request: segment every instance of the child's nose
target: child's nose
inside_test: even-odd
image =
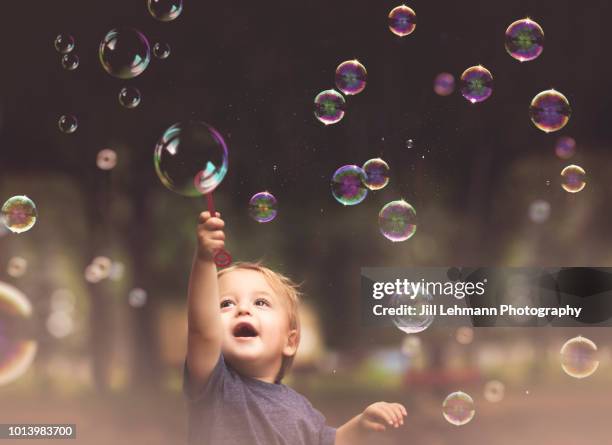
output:
[[[237,315],[251,314],[251,312],[250,305],[246,302],[242,302],[237,305]]]

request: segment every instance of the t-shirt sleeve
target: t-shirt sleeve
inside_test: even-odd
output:
[[[336,433],[336,429],[326,424],[326,420],[323,414],[312,406],[308,400],[304,399],[310,412],[313,424],[315,428],[315,435],[317,440],[313,441],[320,445],[334,445],[335,441]]]
[[[222,387],[223,382],[228,371],[222,354],[220,354],[217,362],[211,373],[207,382],[202,386],[194,389],[187,364],[187,359],[185,359],[183,377],[183,393],[189,402],[197,402],[205,398],[206,394],[210,394],[212,388],[218,388]]]

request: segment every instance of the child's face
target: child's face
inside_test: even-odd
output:
[[[283,355],[293,355],[295,351],[295,330],[290,330],[287,304],[283,298],[277,295],[260,272],[246,269],[239,269],[220,276],[219,283],[221,317],[224,331],[222,348],[225,359],[236,369],[243,374],[257,378],[273,378],[279,371]]]

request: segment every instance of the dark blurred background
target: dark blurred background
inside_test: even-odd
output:
[[[174,22],[158,22],[148,13],[145,1],[95,1],[13,2],[0,29],[4,51],[0,96],[0,202],[14,195],[27,195],[37,204],[39,218],[33,229],[21,235],[0,231],[0,280],[20,289],[31,301],[35,356],[19,376],[0,386],[0,422],[77,422],[81,443],[183,443],[187,423],[180,391],[186,336],[186,290],[198,213],[205,208],[204,200],[182,197],[164,188],[153,169],[153,148],[167,126],[195,117],[217,127],[229,145],[229,172],[214,196],[227,224],[227,247],[236,260],[259,260],[305,284],[304,341],[290,383],[307,396],[337,426],[373,401],[392,398],[405,403],[414,419],[400,433],[380,439],[381,443],[398,443],[459,444],[489,441],[515,444],[517,430],[523,443],[598,444],[609,442],[610,428],[603,416],[610,403],[602,395],[610,389],[610,331],[606,328],[583,330],[602,350],[600,370],[581,382],[562,373],[557,356],[561,343],[579,332],[571,329],[476,329],[466,344],[450,329],[427,330],[414,339],[393,328],[365,328],[360,324],[359,281],[361,266],[612,266],[610,239],[612,184],[609,180],[612,142],[612,92],[609,35],[604,19],[612,13],[612,5],[600,0],[581,7],[570,1],[458,2],[409,2],[417,15],[417,29],[402,39],[388,31],[387,17],[395,2],[185,2],[182,14]],[[140,76],[124,81],[107,75],[98,59],[98,46],[108,30],[127,25],[141,30],[151,42],[167,42],[172,49],[168,60],[154,59]],[[391,183],[355,207],[342,207],[330,194],[330,179],[336,168],[381,156],[391,167]],[[326,127],[313,117],[313,99],[320,91],[334,87],[334,71],[342,61],[357,58],[369,70],[365,92],[347,98],[348,110],[342,122]],[[451,72],[457,80],[465,69],[479,63],[488,68],[494,76],[493,96],[472,106],[457,92],[444,98],[433,92],[433,79],[439,72]],[[529,122],[528,105],[536,94],[553,87],[567,96],[573,111],[567,127],[547,135]],[[544,53],[536,60],[519,64],[503,49],[506,26],[528,15],[545,31]],[[404,197],[418,212],[416,236],[403,243],[391,243],[378,232],[377,215],[382,205]],[[477,401],[477,418],[460,430],[443,420],[440,405],[445,395],[461,386]],[[272,223],[259,224],[248,217],[248,198],[265,189],[277,196],[280,213]],[[53,42],[59,32],[74,35],[80,65],[74,72],[63,69]],[[573,163],[587,170],[585,190],[571,195],[560,187],[560,170]],[[492,378],[505,382],[506,399],[493,405],[482,397],[483,385]],[[97,256],[113,263],[111,277],[94,282],[84,272]],[[135,110],[121,107],[116,97],[123,86],[136,86],[143,100]],[[555,144],[560,135],[576,138],[576,153],[569,161],[555,157]],[[105,171],[96,167],[96,156],[103,147],[117,151],[117,167]],[[57,122],[61,114],[75,114],[79,123],[75,134],[60,133]],[[550,214],[543,221],[529,216],[530,205],[538,199],[550,203]],[[11,366],[1,356],[0,373]],[[565,426],[551,431],[553,418]]]

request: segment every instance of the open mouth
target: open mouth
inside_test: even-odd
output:
[[[242,322],[235,326],[233,331],[233,335],[240,338],[249,337],[257,337],[258,333],[254,327],[250,323]]]

